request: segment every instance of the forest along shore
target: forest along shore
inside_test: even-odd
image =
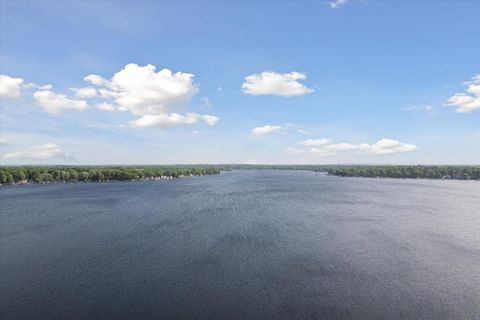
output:
[[[197,176],[217,174],[221,171],[213,167],[190,166],[186,167],[162,166],[128,166],[112,167],[90,166],[79,166],[75,167],[59,166],[44,167],[34,166],[17,166],[13,167],[0,167],[0,184],[51,183],[84,182],[130,181],[145,180],[161,180],[181,178],[189,176]]]
[[[480,180],[480,166],[454,166],[450,165],[440,166],[418,165],[414,166],[398,165],[253,165],[236,164],[232,165],[186,165],[164,166],[0,166],[0,185],[36,183],[98,182],[115,181],[160,180],[181,178],[189,176],[198,176],[218,174],[222,171],[239,170],[303,170],[326,173],[329,175],[345,177],[394,178],[462,180]]]

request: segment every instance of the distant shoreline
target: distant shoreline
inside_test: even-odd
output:
[[[220,173],[220,170],[212,167],[198,167],[194,166],[188,167],[143,166],[131,167],[113,167],[91,166],[78,166],[74,167],[58,166],[46,167],[20,166],[18,167],[0,167],[0,185],[7,185],[43,184],[54,183],[68,183],[91,182],[135,181],[146,181],[169,180],[177,179],[192,176],[199,176],[216,174]]]
[[[427,166],[423,165],[413,166],[402,165],[398,166],[392,165],[244,165],[196,165],[160,166],[0,166],[0,185],[7,185],[62,183],[95,182],[134,181],[145,181],[168,180],[193,176],[198,176],[218,174],[223,171],[238,170],[303,170],[326,174],[331,176],[348,177],[381,178],[414,179],[443,180],[480,180],[480,166]]]

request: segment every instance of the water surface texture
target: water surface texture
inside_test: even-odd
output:
[[[480,319],[480,182],[341,178],[300,171],[233,171],[216,176],[198,177],[172,181],[93,183],[0,187],[1,214],[0,309],[2,319],[354,319]]]

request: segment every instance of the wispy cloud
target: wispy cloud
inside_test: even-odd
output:
[[[205,96],[200,98],[200,109],[205,109],[213,107],[213,104],[209,98]]]
[[[426,113],[431,116],[432,116],[436,114],[435,109],[432,105],[422,104],[423,105],[419,105],[408,107],[403,109],[403,111],[422,111]]]
[[[348,2],[348,0],[336,0],[329,2],[329,4],[330,8],[335,9],[339,8],[347,4]]]

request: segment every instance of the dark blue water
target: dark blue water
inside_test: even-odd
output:
[[[320,319],[480,319],[480,182],[340,178],[299,171],[236,171],[214,176],[190,178],[172,181],[100,183],[16,186],[0,188],[1,214],[0,307],[1,319]]]

